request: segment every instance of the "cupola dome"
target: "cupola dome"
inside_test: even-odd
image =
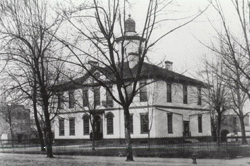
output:
[[[126,20],[125,21],[125,32],[136,32],[135,29],[135,22],[131,17],[131,15],[128,16],[130,17]]]

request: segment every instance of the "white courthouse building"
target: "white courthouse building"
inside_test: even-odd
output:
[[[164,68],[154,65],[148,63],[144,63],[142,69],[141,78],[138,85],[147,85],[140,89],[133,102],[130,106],[131,137],[133,142],[145,142],[150,139],[152,142],[159,143],[177,142],[182,141],[186,138],[195,137],[198,139],[206,138],[211,136],[211,129],[210,112],[207,104],[203,100],[203,93],[207,86],[202,82],[172,71],[172,62],[167,61]],[[83,142],[91,140],[92,134],[91,116],[90,111],[95,112],[94,117],[96,122],[95,129],[95,135],[96,139],[114,143],[120,143],[124,141],[125,137],[124,114],[122,107],[114,101],[104,87],[100,86],[91,78],[88,73],[83,76],[73,81],[67,82],[58,86],[58,108],[61,111],[55,119],[54,126],[55,141],[62,142],[68,141],[73,142]],[[134,48],[142,38],[135,32],[135,22],[130,18],[125,21],[125,37],[117,38],[117,43],[123,39],[127,43],[126,50],[129,57],[125,65],[125,72],[129,81],[130,72],[136,71],[138,58]],[[105,67],[98,66],[92,69],[92,73],[102,76],[99,71],[108,71]],[[115,84],[110,84],[113,93],[117,98],[118,95]]]

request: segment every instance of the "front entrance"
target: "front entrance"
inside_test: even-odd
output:
[[[183,133],[183,137],[190,137],[191,135],[191,133],[189,131],[189,121],[183,121],[183,125],[184,125],[183,129],[184,129]]]
[[[17,139],[18,143],[21,143],[22,141],[22,134],[17,134]]]
[[[221,142],[226,142],[227,140],[227,134],[230,132],[226,130],[223,130],[221,133]]]
[[[100,116],[101,115],[95,115],[94,120],[94,124],[95,132],[93,133],[93,130],[90,134],[90,138],[92,139],[93,138],[93,134],[94,134],[94,139],[97,140],[101,140],[103,137],[103,132],[102,128],[103,130],[102,119]]]

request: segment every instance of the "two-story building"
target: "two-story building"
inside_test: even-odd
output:
[[[210,137],[211,133],[210,112],[207,105],[203,100],[203,92],[208,87],[202,82],[172,71],[172,62],[166,61],[166,67],[161,67],[147,63],[143,63],[141,75],[139,82],[139,87],[142,87],[134,98],[133,102],[130,106],[130,119],[131,137],[134,142],[146,142],[149,138],[153,142],[162,143],[166,143],[170,140],[181,140],[188,137]],[[93,80],[88,73],[73,81],[67,82],[58,86],[58,108],[60,112],[54,122],[55,141],[72,141],[70,142],[78,141],[83,142],[89,140],[92,136],[92,131],[91,119],[95,119],[95,135],[100,139],[106,140],[110,142],[122,142],[125,138],[124,115],[122,107],[114,101],[106,89]],[[118,46],[120,40],[127,42],[126,47],[126,51],[129,56],[128,60],[124,64],[124,78],[129,80],[137,68],[138,56],[134,51],[139,40],[143,40],[135,33],[135,23],[130,17],[125,23],[126,36],[117,39]],[[97,66],[90,71],[102,77],[104,72],[106,77],[112,78],[113,72],[110,72],[108,67],[104,67],[96,65]],[[112,89],[113,94],[116,98],[118,95],[116,85],[107,81]]]
[[[226,137],[241,137],[242,135],[241,130],[241,126],[239,116],[234,113],[230,112],[229,114],[226,114],[222,116],[221,129],[221,141],[225,141],[227,140]],[[245,132],[246,136],[249,136],[250,134],[249,116],[250,115],[246,115],[244,118]],[[239,139],[228,139],[228,141],[237,140]]]
[[[1,135],[0,139],[5,140],[10,140],[20,143],[24,140],[26,140],[30,139],[31,134],[33,130],[32,129],[30,125],[30,110],[25,108],[24,105],[23,105],[11,104],[13,105],[1,107],[2,115],[1,113],[0,119],[2,123],[1,123],[0,127]],[[12,132],[11,130],[12,128]]]

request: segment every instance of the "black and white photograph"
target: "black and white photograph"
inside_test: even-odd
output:
[[[0,166],[132,166],[183,166],[202,165],[211,166],[241,166],[250,165],[250,0],[54,0],[0,0]]]

